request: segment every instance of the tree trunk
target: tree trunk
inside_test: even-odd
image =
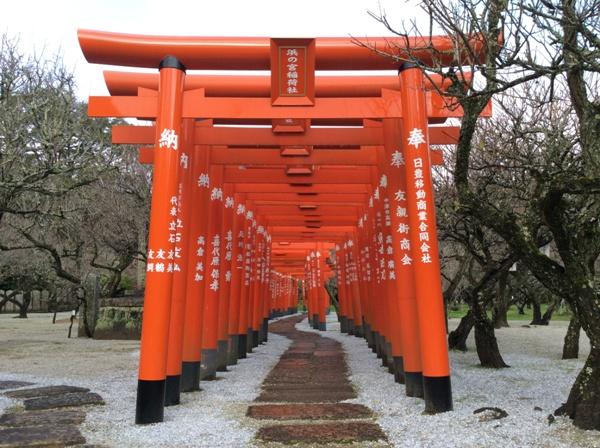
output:
[[[449,348],[453,350],[467,351],[466,341],[475,323],[475,319],[471,310],[469,310],[465,316],[463,316],[457,328],[448,334],[448,340]]]
[[[498,281],[498,295],[494,301],[492,313],[493,324],[496,329],[504,327],[509,327],[507,316],[508,310],[510,306],[510,303],[508,299],[507,288],[506,289],[507,283],[508,270],[502,275],[501,275]]]
[[[493,324],[487,317],[485,310],[479,303],[475,297],[472,307],[475,323],[475,339],[476,349],[480,362],[483,367],[498,368],[504,368],[509,367],[504,361],[500,353],[496,338]]]
[[[592,348],[584,366],[577,377],[569,395],[567,402],[555,411],[555,415],[567,415],[574,420],[574,425],[582,429],[591,430],[600,430],[600,347],[596,344],[592,343]]]
[[[541,306],[537,301],[533,301],[532,303],[533,311],[533,318],[531,322],[530,321],[530,325],[544,325],[542,321]]]
[[[19,307],[19,318],[27,318],[27,311],[31,303],[32,297],[32,293],[29,291],[23,293],[22,301]]]
[[[541,318],[540,325],[549,325],[549,323],[555,310],[557,309],[559,301],[555,299],[549,304],[547,309],[546,311]]]
[[[573,315],[570,321],[564,340],[562,359],[574,359],[578,358],[579,346],[579,342],[580,332],[581,326],[578,319]]]
[[[524,309],[526,305],[526,303],[524,302],[516,305],[518,310],[518,314],[520,315],[524,315],[525,313]]]

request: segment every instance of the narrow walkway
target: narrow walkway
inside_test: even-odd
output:
[[[320,444],[385,441],[386,437],[380,427],[373,420],[373,412],[363,405],[340,402],[358,397],[348,377],[348,370],[341,343],[318,334],[296,330],[295,325],[304,319],[304,316],[294,316],[269,324],[269,331],[286,337],[292,340],[292,344],[269,374],[263,383],[261,395],[254,401],[267,404],[259,404],[248,407],[248,416],[269,421],[258,430],[257,438],[264,442]],[[285,424],[277,423],[284,420],[289,422]]]

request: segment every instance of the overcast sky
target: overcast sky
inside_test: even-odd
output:
[[[317,37],[322,36],[387,36],[392,34],[368,15],[367,11],[378,12],[380,7],[385,10],[393,25],[400,27],[403,20],[408,21],[417,18],[423,27],[427,27],[427,19],[417,6],[417,0],[234,0],[104,0],[10,0],[3,3],[0,18],[0,31],[19,36],[23,50],[29,52],[34,50],[51,55],[59,51],[63,54],[66,64],[75,70],[80,96],[107,94],[101,75],[103,66],[87,64],[80,50],[75,31],[80,28],[130,33],[173,35],[217,36]]]

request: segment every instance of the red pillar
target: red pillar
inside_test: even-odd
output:
[[[171,312],[169,335],[165,402],[166,406],[179,404],[180,400],[181,371],[182,367],[182,352],[187,272],[189,245],[191,202],[191,193],[194,187],[192,168],[194,153],[194,119],[184,119],[180,141],[179,192],[177,203],[177,215],[169,222],[170,240],[174,245],[174,249],[166,255],[168,260],[167,269],[173,272],[173,278]]]
[[[239,331],[238,331],[240,316],[240,297],[242,288],[243,276],[244,232],[245,214],[245,208],[243,205],[243,195],[237,193],[234,195],[235,213],[233,231],[233,235],[234,239],[233,244],[232,256],[230,296],[230,311],[229,326],[228,330],[231,344],[228,364],[232,365],[237,363],[239,355]]]
[[[204,288],[206,277],[205,255],[210,191],[210,179],[208,171],[208,164],[209,152],[207,146],[196,146],[192,162],[193,183],[191,200],[192,204],[189,227],[191,232],[189,242],[187,280],[184,322],[181,385],[181,391],[186,392],[199,390],[201,358],[201,350],[203,319],[203,308]]]
[[[398,320],[403,351],[401,359],[396,358],[395,362],[399,371],[401,363],[405,376],[405,391],[408,396],[423,397],[420,339],[414,285],[414,275],[409,228],[406,181],[405,174],[405,162],[397,143],[399,136],[399,120],[387,119],[384,122],[385,150],[388,167],[386,179],[387,187],[387,195],[390,200],[392,210],[391,217],[393,229],[392,235],[394,248],[394,260],[396,283],[396,299],[398,310]]]
[[[400,70],[401,97],[403,113],[402,132],[402,142],[406,167],[406,188],[410,234],[410,240],[414,271],[422,359],[424,396],[427,412],[443,412],[452,410],[452,399],[448,353],[437,238],[434,200],[428,139],[428,123],[423,74],[419,68],[410,64],[404,64]]]
[[[218,351],[218,314],[219,294],[223,277],[221,262],[221,254],[223,242],[221,236],[223,201],[222,178],[223,170],[222,166],[210,166],[211,189],[205,255],[205,273],[206,279],[204,287],[204,301],[201,362],[201,380],[214,380],[216,376]]]
[[[240,357],[245,358],[247,353],[252,352],[252,337],[251,322],[249,318],[249,314],[251,309],[251,290],[252,258],[253,254],[254,236],[255,227],[253,227],[253,213],[249,208],[251,204],[249,200],[245,207],[245,217],[244,256],[243,286],[240,298],[240,324],[239,328],[240,334]]]
[[[136,408],[136,424],[160,423],[164,418],[164,405],[166,374],[167,350],[171,303],[172,275],[166,268],[168,251],[174,250],[174,244],[169,241],[170,234],[169,223],[172,219],[173,199],[177,200],[178,190],[179,144],[178,140],[181,133],[181,121],[185,68],[175,57],[167,56],[160,63],[158,102],[158,112],[156,122],[155,151],[148,245],[146,285],[144,301],[144,312],[140,350],[140,359]]]
[[[218,316],[218,339],[217,348],[218,352],[217,367],[217,371],[226,371],[229,349],[229,335],[228,330],[230,313],[229,315],[232,269],[232,263],[233,243],[234,239],[233,232],[234,209],[233,186],[230,184],[226,184],[223,189],[224,200],[222,212],[223,212],[221,232],[221,283],[219,293]]]
[[[316,256],[317,278],[317,301],[318,325],[318,329],[322,331],[326,331],[326,315],[329,299],[325,286],[325,260],[327,255],[323,243],[318,243],[317,246]]]

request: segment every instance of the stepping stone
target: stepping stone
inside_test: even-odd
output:
[[[331,391],[340,392],[340,391],[352,393],[355,389],[349,384],[342,384],[338,381],[336,382],[323,383],[325,382],[302,384],[295,384],[285,383],[281,384],[277,383],[268,384],[263,386],[263,390],[271,392],[280,391],[296,391],[317,392],[321,393]]]
[[[373,416],[373,412],[368,408],[360,404],[344,403],[338,403],[336,404],[304,404],[282,405],[270,405],[250,406],[247,415],[252,418],[259,419],[291,420],[298,419],[310,420],[323,419],[349,419],[368,418]]]
[[[85,412],[78,410],[46,410],[42,411],[37,411],[10,413],[0,416],[0,426],[14,427],[21,426],[41,426],[45,425],[50,426],[72,424],[77,425],[83,422],[86,416]]]
[[[8,380],[6,381],[0,381],[0,390],[15,389],[27,386],[33,385],[34,383],[23,381],[12,381]]]
[[[33,447],[59,447],[67,445],[85,444],[85,439],[75,425],[64,425],[58,426],[46,425],[44,426],[29,426],[14,428],[0,429],[0,448]]]
[[[386,436],[378,425],[370,422],[343,422],[338,423],[313,424],[293,425],[277,425],[260,428],[257,434],[258,439],[268,442],[277,442],[290,444],[295,443],[313,443],[317,444],[332,443],[347,443],[371,441],[386,440]]]
[[[24,401],[25,410],[38,410],[51,409],[65,407],[75,407],[89,405],[103,405],[105,404],[101,396],[96,393],[86,392],[79,392],[75,393],[69,393],[64,395],[41,397],[29,399]]]
[[[281,390],[276,391],[265,391],[254,401],[261,402],[285,402],[308,403],[324,403],[337,402],[349,399],[356,398],[355,392],[343,391],[334,391],[330,393],[326,393],[325,391],[313,391],[309,392],[301,390],[293,390],[289,391]]]
[[[25,399],[37,397],[46,397],[70,393],[81,392],[89,392],[89,389],[80,387],[61,385],[57,386],[49,386],[6,392],[5,395],[11,398],[21,399]]]

